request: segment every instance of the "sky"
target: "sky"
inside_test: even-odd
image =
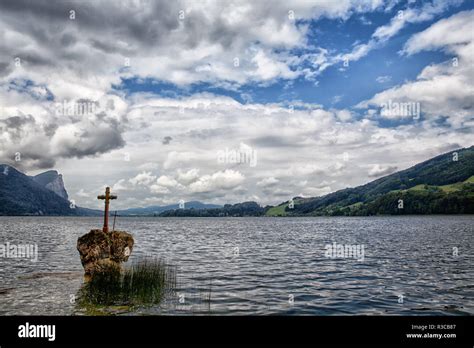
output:
[[[79,206],[98,208],[104,204],[96,198],[109,185],[117,196],[113,209],[168,204],[194,200],[219,204],[255,201],[262,205],[275,205],[296,196],[317,196],[362,184],[455,149],[474,145],[474,1],[414,1],[382,0],[204,1],[45,1],[1,0],[0,5],[0,163],[7,163],[30,175],[53,169],[60,171],[71,199]]]

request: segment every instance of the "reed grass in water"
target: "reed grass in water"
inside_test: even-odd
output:
[[[90,281],[83,286],[80,297],[84,305],[112,306],[132,306],[151,305],[160,303],[166,295],[174,291],[176,287],[176,268],[167,264],[161,259],[150,258],[146,258],[134,262],[129,268],[119,271],[106,272],[94,275]]]

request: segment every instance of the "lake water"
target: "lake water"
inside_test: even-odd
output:
[[[148,256],[161,257],[178,268],[178,288],[176,294],[159,305],[144,308],[122,314],[185,314],[264,315],[269,314],[292,315],[344,315],[357,314],[380,315],[474,315],[474,216],[406,216],[398,217],[228,218],[118,218],[116,229],[131,232],[135,239],[135,245],[130,262],[138,258]],[[83,282],[83,272],[76,246],[77,238],[102,224],[101,218],[78,217],[0,217],[0,244],[37,244],[39,253],[37,263],[27,259],[0,258],[0,315],[54,315],[85,314],[74,302]],[[335,258],[328,257],[326,246],[335,244],[353,245],[364,251],[363,257],[355,258],[345,254]]]

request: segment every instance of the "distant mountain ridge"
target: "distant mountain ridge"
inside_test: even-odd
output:
[[[293,198],[294,207],[290,209],[288,201],[267,210],[266,216],[334,215],[352,215],[409,214],[470,214],[474,213],[474,146],[456,150],[440,155],[409,168],[383,177],[358,187],[344,189],[319,197],[304,198],[298,197]]]
[[[4,164],[0,166],[0,215],[35,215],[40,216],[45,215],[68,216],[99,216],[103,215],[103,210],[90,209],[76,206],[69,200],[69,196],[65,187],[62,175],[55,170],[50,170],[35,176],[29,176],[8,165]],[[165,206],[154,206],[139,208],[133,208],[122,210],[118,210],[117,213],[122,216],[150,216],[157,215],[165,211],[179,208],[179,204],[174,204]],[[211,204],[207,204],[196,201],[185,202],[185,208],[190,209],[207,209],[218,208],[222,206]],[[114,213],[113,209],[110,214]]]
[[[472,147],[453,151],[440,155],[409,168],[383,177],[363,185],[352,188],[343,189],[323,196],[306,198],[298,197],[293,197],[293,207],[289,206],[289,201],[284,202],[277,206],[260,207],[257,202],[245,202],[232,205],[226,204],[223,208],[213,209],[175,209],[163,212],[158,216],[193,217],[250,216],[321,216],[325,215],[336,216],[396,215],[409,214],[474,214],[474,145]]]
[[[251,202],[246,202],[234,204],[226,204],[222,207],[199,209],[192,208],[167,210],[158,215],[161,217],[233,217],[256,216],[262,216],[265,212],[265,208],[261,207],[258,203],[250,201]]]
[[[158,215],[166,211],[174,210],[179,209],[179,204],[172,204],[174,205],[158,206],[154,206],[135,208],[131,208],[123,210],[118,210],[117,213],[121,216],[151,216]],[[184,202],[184,209],[211,209],[223,207],[221,205],[211,204],[207,204],[197,201]]]
[[[125,209],[117,211],[120,216],[183,216],[206,217],[239,216],[316,216],[327,215],[336,216],[341,215],[350,216],[420,214],[474,214],[474,146],[440,155],[409,168],[383,177],[357,187],[344,189],[319,197],[294,197],[292,209],[288,201],[275,206],[261,207],[257,202],[246,202],[221,206],[213,204],[207,204],[196,201],[186,202],[184,209],[180,209],[178,204]],[[28,215],[101,216],[103,211],[74,206],[68,199],[68,195],[61,174],[53,170],[30,177],[8,165],[0,165],[0,215]]]

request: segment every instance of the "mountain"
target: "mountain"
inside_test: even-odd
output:
[[[364,185],[353,188],[348,188],[319,197],[306,198],[294,197],[294,209],[288,208],[289,202],[284,202],[278,206],[267,209],[266,216],[336,215],[427,214],[474,214],[474,146],[443,154],[409,168],[381,178]]]
[[[64,199],[68,200],[68,194],[64,186],[64,183],[62,178],[62,174],[60,174],[55,170],[51,170],[32,177],[32,179],[44,187],[52,191]]]
[[[68,198],[68,194],[65,188],[62,175],[55,170],[51,170],[34,176],[28,176],[22,173],[13,167],[4,164],[0,166],[0,215],[48,215],[71,216],[103,216],[103,211],[99,210],[84,208],[72,205]],[[140,208],[135,208],[118,211],[118,214],[124,216],[150,216],[157,215],[165,211],[179,208],[179,204],[164,206],[155,206]],[[208,209],[219,208],[222,206],[211,204],[205,204],[197,201],[185,202],[185,207],[191,209]],[[111,214],[115,213],[111,210]]]
[[[294,206],[291,210],[287,201],[277,206],[262,207],[255,202],[245,202],[232,205],[228,204],[222,206],[194,201],[185,203],[185,209],[179,209],[179,204],[121,210],[117,212],[122,216],[249,216],[302,216],[343,215],[350,216],[418,214],[474,214],[474,146],[443,154],[404,170],[378,179],[361,186],[341,190],[319,197],[304,198],[298,197],[293,198]],[[103,211],[71,206],[61,175],[56,171],[50,171],[30,177],[7,165],[0,165],[0,215],[84,215],[101,216]]]
[[[117,214],[121,216],[151,216],[158,215],[163,212],[168,211],[179,209],[179,204],[172,204],[174,205],[160,206],[153,206],[137,208],[133,208],[122,210],[117,211]],[[184,202],[185,209],[208,209],[219,208],[223,206],[212,204],[207,204],[197,201]]]
[[[0,215],[59,215],[63,216],[92,215],[101,215],[100,211],[83,208],[72,205],[67,198],[67,193],[63,185],[62,176],[55,171],[51,171],[32,177],[26,175],[8,165],[0,165]]]
[[[2,165],[0,168],[0,215],[76,215],[75,210],[70,208],[70,202],[49,189],[41,183],[26,175],[7,165]]]
[[[158,215],[161,217],[214,217],[237,216],[241,217],[244,216],[260,216],[265,213],[265,209],[263,208],[255,202],[245,202],[239,203],[233,205],[229,204],[225,204],[223,207],[207,209],[198,209],[192,208],[167,210]]]

